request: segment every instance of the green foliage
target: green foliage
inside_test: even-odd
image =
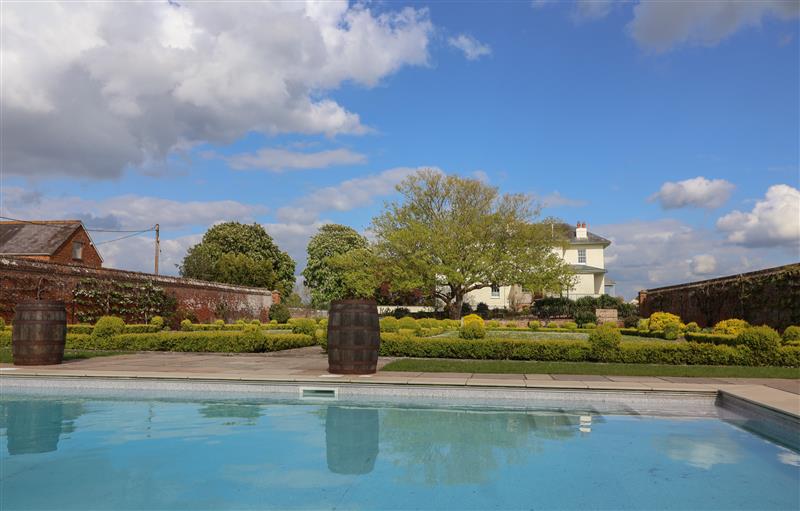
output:
[[[399,328],[399,321],[394,317],[385,317],[380,319],[380,326],[381,332],[397,332]]]
[[[170,316],[175,312],[177,303],[176,299],[150,281],[139,283],[133,283],[87,278],[81,280],[73,291],[73,298],[77,308],[76,316],[79,322],[95,323],[101,316],[107,315],[119,317],[131,322],[138,322],[147,323],[154,315]]]
[[[188,319],[185,319],[181,321],[180,326],[181,331],[191,331],[193,330],[192,326],[192,322]]]
[[[681,333],[681,329],[679,324],[673,323],[667,323],[664,328],[664,339],[669,340],[676,340]]]
[[[319,327],[320,328],[324,329],[327,331],[328,324],[329,322],[327,318],[321,318],[318,323]]]
[[[778,351],[781,345],[781,339],[779,334],[772,328],[765,326],[750,327],[740,332],[737,336],[737,342],[742,346],[750,350],[752,360],[755,361],[755,365],[771,365],[777,357]]]
[[[342,274],[339,268],[332,266],[329,258],[346,254],[351,250],[368,248],[367,240],[350,227],[336,224],[326,224],[310,239],[307,247],[308,257],[307,265],[302,273],[305,285],[309,287],[311,291],[312,306],[316,308],[327,309],[332,301],[350,297],[350,290],[345,283],[346,278]],[[374,294],[375,286],[370,290]]]
[[[164,328],[165,322],[162,316],[154,316],[150,319],[149,324],[153,326],[158,328],[160,330]]]
[[[654,330],[656,331],[634,329],[630,328],[622,328],[620,332],[624,335],[643,337],[656,338],[661,339],[665,339],[665,332],[662,330]]]
[[[392,314],[396,319],[400,319],[411,314],[409,309],[405,307],[397,307],[393,310]]]
[[[0,317],[0,330],[4,330],[6,326],[6,322],[5,322],[4,318]]]
[[[531,330],[535,331],[541,328],[542,327],[542,323],[540,321],[536,320],[532,320],[528,322],[528,326]]]
[[[788,326],[784,331],[782,335],[782,343],[785,345],[793,345],[800,346],[800,326]]]
[[[331,256],[325,259],[325,262],[333,273],[337,276],[337,284],[336,295],[345,298],[374,298],[378,287],[383,282],[380,273],[381,265],[371,249],[367,248],[355,248],[341,254]]]
[[[71,325],[67,325],[67,333],[81,334],[85,334],[89,335],[93,332],[94,326],[86,324],[73,324]]]
[[[650,317],[648,323],[648,330],[664,330],[667,324],[675,324],[680,326],[681,320],[679,316],[670,313],[662,312],[654,312]]]
[[[548,340],[534,341],[507,339],[486,339],[476,340],[445,338],[409,338],[385,332],[381,337],[381,356],[435,358],[503,360],[526,360],[580,362],[591,360],[592,354],[590,342],[581,340]],[[615,355],[612,351],[604,352],[608,362],[636,364],[705,365],[731,365],[750,366],[759,365],[749,349],[701,343],[681,343],[657,341],[622,341]],[[778,350],[774,363],[779,366],[800,367],[800,347],[786,346]]]
[[[475,309],[475,313],[485,319],[489,317],[490,310],[487,304],[483,302],[479,302],[476,307]]]
[[[574,322],[565,322],[562,327],[568,330],[575,330],[578,328],[578,324]]]
[[[103,316],[98,320],[93,329],[91,335],[95,338],[108,338],[123,332],[125,328],[125,323],[121,318],[113,316]]]
[[[713,328],[713,333],[717,334],[736,335],[741,333],[750,326],[746,321],[739,319],[728,319],[718,322]]]
[[[301,319],[297,319],[292,325],[292,332],[296,334],[303,334],[311,336],[313,338],[315,337],[317,326],[316,322],[312,319],[307,319],[303,318]]]
[[[573,317],[576,323],[581,327],[585,324],[590,323],[597,323],[597,318],[593,310],[585,309],[579,309],[574,313]]]
[[[501,326],[500,321],[495,320],[491,320],[486,322],[486,328],[494,329],[502,327]]]
[[[473,321],[464,322],[459,331],[459,337],[463,339],[483,339],[486,335],[486,331],[484,327],[483,322]]]
[[[650,330],[649,325],[649,320],[647,319],[640,319],[637,324],[636,329],[642,332],[645,332]]]
[[[401,329],[411,330],[417,333],[421,327],[415,319],[409,316],[407,316],[398,320],[398,328]]]
[[[314,345],[315,341],[310,336],[299,334],[264,335],[258,328],[247,331],[162,332],[146,334],[122,334],[104,338],[96,338],[92,336],[68,336],[66,349],[130,351],[214,352],[243,353],[255,353],[276,351]]]
[[[585,329],[591,330],[596,329],[598,325],[595,323],[586,323],[582,325],[582,328]]]
[[[182,276],[209,281],[276,289],[287,297],[293,289],[295,263],[286,253],[281,251],[261,225],[255,223],[250,225],[236,222],[226,222],[211,227],[205,234],[201,242],[189,249],[180,270]]]
[[[472,313],[473,311],[472,307],[470,303],[465,301],[462,304],[460,312],[461,316],[468,315]]]
[[[699,326],[696,322],[691,322],[687,324],[686,323],[685,331],[688,332],[694,333],[696,332],[700,332],[701,330]]]
[[[288,322],[291,316],[290,312],[288,308],[283,302],[272,304],[269,309],[269,319],[272,320],[277,321],[278,324],[283,324]]]
[[[692,342],[719,344],[723,344],[733,346],[740,344],[736,336],[723,334],[716,334],[704,332],[690,332],[686,331],[685,336],[686,340]]]
[[[639,316],[634,314],[635,315],[629,315],[622,318],[624,327],[629,328],[636,328],[638,324],[638,323],[641,319]]]
[[[590,332],[588,340],[590,351],[589,356],[591,360],[605,362],[612,361],[617,355],[620,349],[622,339],[622,335],[617,327],[611,324],[604,324]]]
[[[315,335],[316,340],[322,348],[323,352],[327,352],[328,343],[327,342],[327,330],[321,328],[316,330]]]
[[[554,236],[549,225],[538,224],[530,221],[538,212],[525,195],[500,195],[498,189],[475,179],[468,179],[431,170],[425,170],[410,176],[396,187],[404,201],[387,204],[384,212],[373,220],[372,227],[376,239],[375,252],[385,281],[391,282],[393,290],[429,290],[446,304],[451,318],[456,319],[460,314],[459,307],[467,293],[491,283],[502,285],[521,284],[528,288],[546,291],[558,291],[573,284],[571,269],[551,248],[564,244],[565,240]]]

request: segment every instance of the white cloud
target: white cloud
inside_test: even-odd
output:
[[[104,267],[151,273],[154,271],[154,238],[151,234],[129,238],[101,245],[98,248],[104,259]],[[193,234],[174,238],[161,238],[160,243],[159,273],[163,275],[179,275],[178,267],[182,262],[188,249],[202,240],[202,234]]]
[[[118,177],[125,168],[162,160],[174,150],[204,142],[227,143],[249,132],[322,134],[361,133],[368,131],[357,115],[325,95],[347,81],[371,87],[406,65],[427,65],[429,40],[433,27],[426,9],[405,8],[376,14],[363,5],[342,1],[317,3],[282,2],[94,3],[13,3],[4,5],[0,31],[3,68],[2,108],[5,140],[2,165],[7,173],[32,177],[55,174],[98,178]]]
[[[448,43],[449,45],[462,51],[468,60],[476,60],[484,56],[489,56],[492,52],[491,48],[489,45],[482,43],[470,35],[465,34],[461,34],[457,36],[448,38]]]
[[[617,282],[617,292],[627,298],[634,298],[639,290],[750,271],[789,263],[796,259],[789,254],[778,251],[769,252],[758,249],[740,246],[732,246],[711,231],[693,227],[674,219],[662,219],[654,221],[634,221],[616,224],[597,225],[590,230],[613,241],[606,251],[605,264],[611,278]]]
[[[710,179],[701,176],[677,182],[667,182],[662,185],[660,191],[650,197],[650,201],[659,201],[663,209],[673,209],[687,207],[714,209],[723,205],[729,198],[735,186],[731,183],[723,179]]]
[[[542,204],[543,208],[566,207],[582,207],[587,205],[588,201],[577,199],[573,199],[563,196],[559,191],[554,191],[554,192],[540,197],[536,196],[536,197]]]
[[[692,274],[703,275],[713,274],[716,270],[717,264],[716,259],[713,255],[707,254],[701,254],[693,257],[690,261]]]
[[[681,45],[692,45],[713,46],[745,27],[759,27],[765,19],[774,18],[786,20],[800,16],[800,3],[794,0],[765,0],[743,1],[705,0],[693,2],[641,1],[633,8],[634,17],[627,27],[631,35],[640,46],[657,53],[664,52]]]
[[[288,170],[311,169],[319,169],[339,165],[349,165],[362,164],[366,162],[366,156],[362,154],[345,149],[326,150],[315,152],[299,152],[282,149],[264,148],[252,153],[244,153],[231,156],[225,158],[231,168],[238,170],[246,170],[257,169],[275,172],[282,172]]]
[[[472,172],[471,177],[480,181],[483,183],[487,183],[487,185],[490,181],[490,177],[485,171],[481,170],[476,170]]]
[[[750,212],[743,212],[736,210],[720,218],[716,224],[719,229],[727,233],[727,238],[729,242],[751,247],[775,247],[779,246],[792,247],[796,250],[800,245],[800,190],[788,185],[782,184],[772,186],[768,189],[764,198],[758,201]]]
[[[158,222],[165,230],[180,229],[192,226],[206,226],[220,221],[235,220],[246,222],[254,221],[256,217],[267,213],[267,208],[260,205],[251,205],[231,200],[203,201],[178,201],[146,196],[130,195],[116,196],[100,200],[86,199],[75,196],[54,196],[42,197],[34,201],[29,200],[30,193],[21,188],[7,187],[2,190],[4,216],[25,219],[56,219],[71,218],[84,219],[87,226],[119,229],[146,228]]]
[[[324,187],[294,201],[296,205],[283,207],[277,210],[277,217],[281,222],[292,223],[310,223],[317,219],[321,213],[329,211],[347,211],[372,204],[375,197],[387,195],[393,193],[397,184],[410,175],[416,172],[422,168],[399,167],[387,170],[377,174],[351,179],[334,186]]]

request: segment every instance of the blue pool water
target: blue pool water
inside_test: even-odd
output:
[[[777,444],[716,418],[678,418],[565,411],[453,408],[275,401],[260,399],[183,399],[43,397],[3,392],[0,407],[0,509],[402,509],[800,509],[800,454]]]

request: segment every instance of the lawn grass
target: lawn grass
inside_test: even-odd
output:
[[[713,377],[774,378],[800,378],[800,368],[732,366],[688,366],[674,365],[602,363],[582,362],[548,362],[501,360],[454,360],[432,359],[401,359],[384,366],[381,371],[436,372],[484,373],[513,374],[560,374],[626,376],[668,376]]]
[[[64,356],[64,360],[76,360],[85,359],[97,357],[117,355],[126,353],[127,352],[113,351],[90,351],[66,350]],[[13,363],[12,350],[10,347],[0,348],[0,363],[6,363],[10,364]]]

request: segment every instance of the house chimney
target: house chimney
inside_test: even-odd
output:
[[[575,232],[575,235],[576,239],[587,239],[588,237],[586,223],[584,222],[578,222]]]

